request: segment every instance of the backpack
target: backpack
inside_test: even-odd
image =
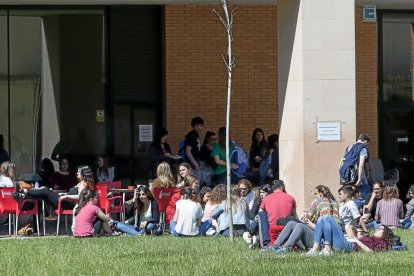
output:
[[[246,152],[240,147],[236,145],[236,144],[233,140],[232,142],[234,146],[232,153],[230,155],[230,159],[234,156],[235,163],[238,164],[238,169],[236,170],[231,170],[239,177],[244,177],[247,170],[247,164],[248,160]]]
[[[184,162],[186,160],[185,149],[185,139],[181,141],[180,140],[179,146],[178,155],[183,158]]]
[[[358,177],[359,157],[360,153],[363,148],[366,148],[364,144],[360,143],[355,143],[350,150],[346,152],[342,160],[339,168],[340,184],[345,185],[354,184],[358,181]]]

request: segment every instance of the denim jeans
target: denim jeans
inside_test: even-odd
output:
[[[145,228],[142,228],[136,227],[133,225],[125,224],[127,223],[118,222],[116,226],[116,229],[121,232],[133,236],[141,235],[145,233],[150,234],[152,229],[156,227],[156,224],[152,223],[148,223]]]
[[[372,229],[378,229],[380,226],[379,222],[378,224],[374,219],[373,221],[366,223],[366,226],[367,230]]]
[[[204,236],[208,230],[212,225],[212,222],[209,220],[205,220],[199,227],[199,235]],[[181,237],[185,235],[179,233],[175,231],[176,224],[174,220],[171,220],[170,223],[170,230],[173,236],[176,237]]]
[[[314,231],[310,227],[303,223],[299,223],[294,221],[289,221],[280,233],[277,239],[274,244],[276,246],[281,246],[283,243],[285,248],[291,248],[296,245],[300,248],[303,249],[307,248],[311,248],[314,242]]]
[[[353,243],[347,241],[341,229],[332,216],[326,215],[327,216],[320,217],[317,222],[315,227],[314,234],[314,243],[320,244],[324,237],[324,244],[331,245],[334,251],[350,252],[355,250],[355,247]]]
[[[265,246],[269,244],[271,240],[270,241],[269,228],[269,223],[267,213],[263,211],[262,211],[258,213],[259,219],[260,228],[260,233],[259,233],[261,237],[263,242],[263,246]],[[251,226],[250,228],[252,228]]]

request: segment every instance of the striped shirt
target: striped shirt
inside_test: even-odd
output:
[[[399,224],[399,219],[404,217],[403,206],[402,200],[393,198],[388,200],[381,199],[383,200],[378,201],[376,210],[375,219],[378,222],[382,225],[389,226],[398,226]]]

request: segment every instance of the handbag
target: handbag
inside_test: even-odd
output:
[[[33,234],[34,232],[33,226],[32,223],[30,223],[26,225],[19,229],[17,233],[18,235],[29,236]]]

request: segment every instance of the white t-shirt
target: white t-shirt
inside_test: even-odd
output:
[[[180,234],[188,236],[193,236],[198,235],[199,231],[197,224],[197,219],[199,219],[203,216],[203,212],[202,208],[200,204],[188,199],[186,199],[177,201],[176,206],[176,211],[178,214],[178,218],[176,224],[175,231]]]
[[[0,175],[0,187],[14,187],[13,181],[8,177],[3,175]]]
[[[360,214],[357,206],[353,200],[351,200],[347,202],[342,204],[339,209],[339,214],[344,226],[349,225],[355,225],[357,221],[357,220],[360,216]]]

